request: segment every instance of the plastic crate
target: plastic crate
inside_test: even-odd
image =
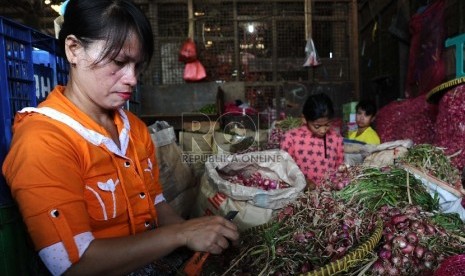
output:
[[[57,83],[57,67],[61,69],[60,74],[67,74],[64,60],[57,58],[56,45],[56,39],[32,29],[0,16],[0,168],[8,151],[12,135],[11,127],[16,112],[27,106],[35,106],[47,96],[50,91]],[[0,256],[0,275],[48,275],[33,248],[17,207],[12,199],[10,191],[1,173],[0,176]],[[60,77],[60,81],[66,81],[66,77]]]
[[[22,106],[33,105],[33,97],[27,92],[34,88],[34,84],[32,64],[32,47],[30,33],[28,28],[2,18],[0,18],[0,116],[1,114],[0,127],[0,134],[2,138],[0,146],[0,164],[2,164],[11,140],[11,124],[15,112]],[[0,206],[8,205],[12,203],[11,197],[5,183],[4,177],[0,177]]]
[[[0,165],[2,165],[10,144],[12,135],[11,128],[16,112],[27,106],[36,106],[43,101],[56,84],[65,84],[67,80],[68,67],[66,60],[59,54],[57,54],[57,41],[54,37],[44,34],[32,29],[0,16],[0,140]],[[0,206],[8,205],[12,201],[5,183],[4,179],[0,176]]]
[[[69,64],[66,58],[61,56],[56,55],[58,56],[54,57],[56,58],[56,70],[55,74],[56,78],[56,82],[57,84],[66,85],[66,84],[68,81]]]
[[[58,84],[65,85],[68,81],[69,63],[65,55],[62,51],[60,47],[58,45],[58,40],[55,40],[55,53],[56,53],[55,57],[56,71],[55,69],[56,83]]]
[[[53,83],[54,83],[53,78],[53,72],[52,68],[45,66],[41,64],[35,64],[33,65],[34,71],[35,91],[35,95],[37,102],[38,103],[42,102],[48,95],[52,90],[54,86]]]

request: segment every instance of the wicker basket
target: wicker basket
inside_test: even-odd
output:
[[[359,246],[353,251],[348,254],[341,259],[332,262],[316,270],[309,272],[303,275],[312,276],[328,276],[333,275],[337,273],[345,271],[351,267],[361,262],[366,255],[373,250],[380,240],[382,236],[383,224],[381,220],[378,220],[376,224],[376,228],[374,232],[368,240]]]
[[[435,271],[434,276],[461,276],[465,275],[465,254],[460,254],[462,255],[457,255],[450,257],[446,259],[440,264],[439,268]]]

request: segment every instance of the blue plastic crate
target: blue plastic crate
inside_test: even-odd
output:
[[[66,85],[66,84],[68,81],[69,63],[65,57],[59,56],[57,54],[56,59],[56,83],[62,85]]]
[[[58,45],[58,40],[55,40],[56,62],[55,60],[56,66],[56,83],[62,85],[66,85],[68,81],[68,77],[69,67],[70,66],[65,54],[63,53],[61,48]]]
[[[0,165],[2,164],[11,140],[11,126],[14,114],[22,105],[34,105],[34,97],[30,93],[34,88],[32,56],[32,47],[29,29],[6,19],[0,17],[0,113],[1,117],[0,124]],[[4,178],[0,176],[0,206],[8,205],[12,203],[12,199],[6,186]]]
[[[15,39],[16,40],[24,42],[30,42],[31,40],[30,32],[30,28],[26,27],[7,19],[3,17],[0,17],[0,34],[1,34],[6,37],[10,37]]]
[[[55,37],[45,34],[42,33],[33,29],[31,29],[31,43],[33,47],[47,52],[54,55],[56,52],[56,45],[58,45],[54,42],[56,41]],[[54,59],[51,59],[51,62],[54,62]]]
[[[66,84],[69,68],[67,62],[62,56],[58,57],[57,52],[57,41],[54,37],[44,34],[32,29],[0,16],[0,136],[0,167],[2,164],[10,144],[12,135],[11,130],[12,125],[16,112],[27,106],[37,106],[40,102],[44,100],[56,84]],[[5,194],[7,190],[4,179],[0,176],[0,207],[6,205],[11,204],[9,195]]]
[[[37,103],[39,103],[43,101],[53,89],[54,85],[53,75],[53,71],[51,67],[40,64],[34,64],[33,66],[34,68],[35,92]]]
[[[47,51],[35,48],[33,48],[32,54],[32,58],[33,64],[37,65],[41,65],[50,67],[51,66],[51,62],[54,62],[54,60],[51,61],[51,54],[48,52]]]

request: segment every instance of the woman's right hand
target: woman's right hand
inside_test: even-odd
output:
[[[219,254],[224,250],[229,247],[230,241],[234,243],[239,239],[239,233],[236,225],[230,221],[220,216],[206,216],[187,220],[180,224],[180,230],[178,233],[179,237],[184,240],[186,246],[195,251],[202,251],[214,254]]]

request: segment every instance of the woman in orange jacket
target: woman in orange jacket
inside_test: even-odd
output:
[[[25,108],[15,117],[14,134],[10,151],[3,165],[3,172],[15,199],[18,203],[29,233],[41,258],[52,274],[87,275],[93,274],[108,275],[129,273],[162,257],[181,247],[218,254],[229,246],[228,240],[238,240],[238,233],[235,225],[222,217],[215,216],[184,220],[165,202],[162,189],[158,179],[158,168],[155,157],[155,149],[145,124],[130,112],[123,109],[124,104],[130,99],[140,74],[150,61],[153,50],[153,36],[149,21],[131,0],[69,0],[64,15],[64,21],[59,36],[59,41],[70,64],[69,81],[65,86],[57,86],[38,108]]]

